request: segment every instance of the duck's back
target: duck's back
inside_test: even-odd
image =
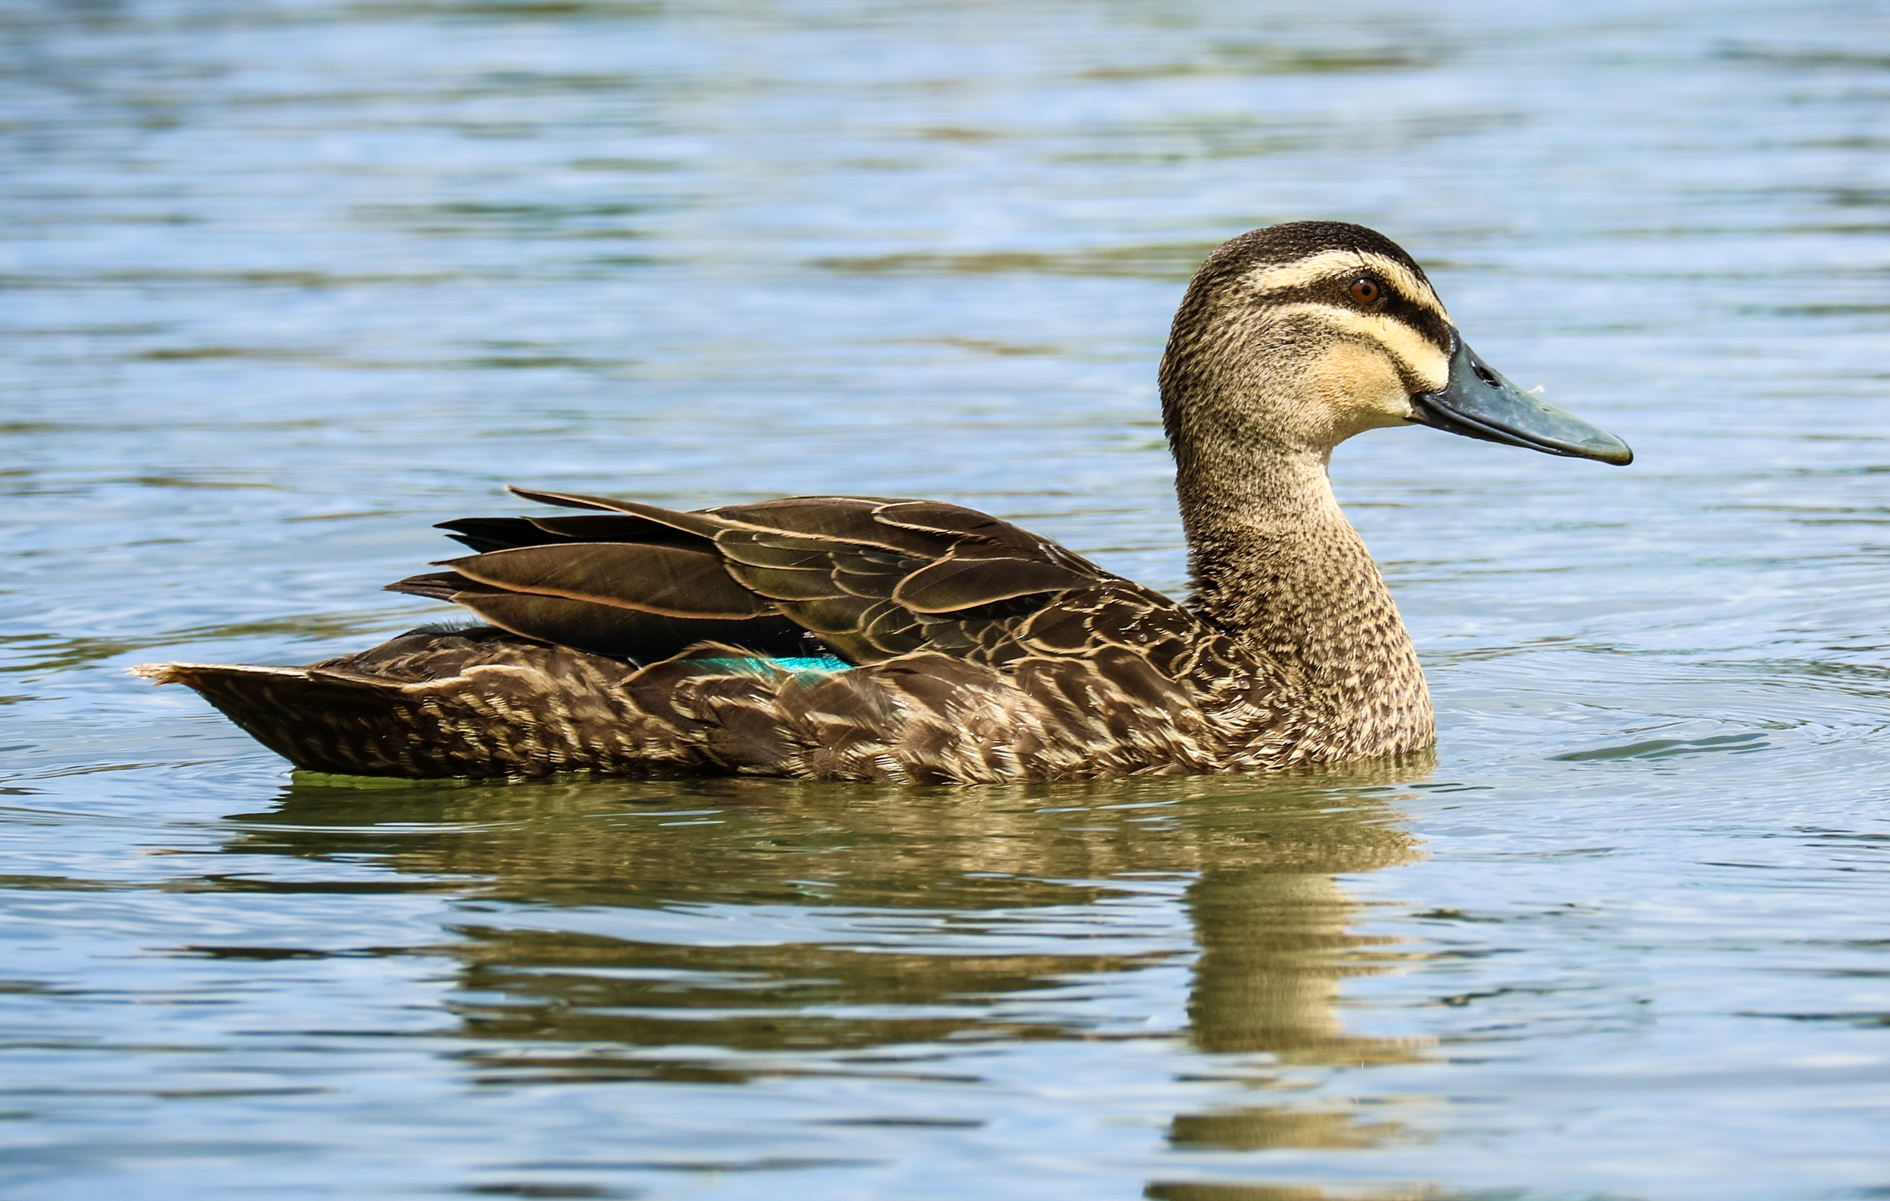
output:
[[[475,553],[390,588],[460,603],[492,624],[470,630],[420,629],[360,654],[296,669],[167,664],[144,673],[193,687],[259,740],[306,769],[374,774],[483,777],[571,772],[699,771],[900,782],[1066,779],[1259,768],[1296,760],[1319,742],[1301,690],[1276,664],[1166,597],[1109,573],[1049,541],[976,511],[935,502],[839,497],[797,498],[687,513],[601,498],[530,492],[520,495],[586,512],[445,523]]]

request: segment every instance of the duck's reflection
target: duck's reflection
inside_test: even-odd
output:
[[[1394,808],[1398,785],[1423,776],[1427,764],[1407,762],[1311,776],[976,788],[884,789],[761,781],[621,782],[464,787],[297,779],[270,813],[250,816],[229,850],[389,865],[419,885],[460,895],[465,918],[443,949],[461,962],[455,1006],[465,1034],[493,1048],[469,1057],[479,1079],[494,1081],[637,1079],[738,1082],[760,1072],[853,1069],[951,1075],[943,1041],[1131,1037],[1088,1001],[1097,982],[1180,962],[1197,948],[1186,1035],[1204,1053],[1259,1053],[1273,1065],[1387,1062],[1412,1054],[1406,1043],[1346,1033],[1336,1004],[1343,979],[1373,970],[1387,949],[1353,931],[1358,908],[1333,878],[1403,862],[1415,852]],[[1390,1131],[1346,1113],[1274,1103],[1174,1118],[1169,1137],[1176,1147],[1366,1146]]]

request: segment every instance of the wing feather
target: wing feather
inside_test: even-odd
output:
[[[462,520],[445,525],[483,553],[446,562],[451,571],[404,580],[394,589],[458,602],[501,627],[528,637],[647,660],[677,654],[702,638],[760,650],[791,645],[803,630],[852,664],[871,664],[925,651],[1003,670],[1030,659],[1089,659],[1111,646],[1133,651],[1169,680],[1193,667],[1201,620],[1167,599],[1106,572],[1055,543],[982,512],[943,502],[865,497],[795,497],[681,513],[631,500],[515,488],[524,498],[585,513]],[[1134,692],[1141,686],[1125,675],[1117,691]],[[1096,677],[1078,672],[1066,685]]]
[[[634,609],[667,616],[737,620],[774,613],[774,606],[732,578],[720,557],[713,552],[666,544],[588,542],[563,545],[520,547],[452,560],[442,564],[477,582],[502,589]]]
[[[1053,563],[1020,558],[947,558],[905,576],[894,590],[891,597],[916,613],[941,613],[957,611],[1034,594],[1092,587],[1099,581]]]
[[[885,508],[914,502],[874,498],[848,497],[798,497],[706,510],[705,514],[747,527],[783,533],[803,535],[822,543],[842,543],[916,555],[929,559],[949,550],[950,538],[941,544],[938,533],[898,527],[881,521],[878,515]]]
[[[640,502],[581,494],[561,493],[513,487],[507,489],[522,498],[556,506],[607,511],[644,518],[658,525],[711,539],[728,523],[713,516],[712,511],[696,512],[679,512]]]
[[[832,570],[823,568],[760,568],[738,563],[724,563],[725,571],[737,584],[749,590],[756,596],[775,601],[808,601],[839,598],[847,594],[834,582]]]
[[[725,530],[714,539],[716,549],[732,562],[756,568],[827,568],[830,564],[833,547],[816,539],[785,537],[747,530]]]
[[[494,591],[471,591],[454,594],[451,599],[498,627],[512,633],[548,643],[641,662],[668,657],[679,647],[705,641],[729,642],[772,654],[794,654],[800,651],[800,631],[793,623],[777,615],[743,620],[719,619],[687,619],[554,596]]]
[[[801,626],[824,636],[856,633],[860,628],[863,615],[875,604],[868,599],[843,595],[800,602],[779,602],[778,607],[784,614]]]

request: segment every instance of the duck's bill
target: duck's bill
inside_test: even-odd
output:
[[[1440,390],[1416,395],[1412,398],[1419,422],[1463,436],[1534,449],[1551,454],[1591,459],[1622,466],[1633,461],[1633,452],[1622,440],[1528,394],[1490,367],[1459,338],[1454,339],[1447,386]]]

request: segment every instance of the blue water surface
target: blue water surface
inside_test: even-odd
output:
[[[544,1197],[1261,1201],[1877,1198],[1890,1183],[1890,12],[1881,3],[1103,0],[0,0],[0,1033],[0,1192],[15,1198]],[[995,511],[1158,588],[1180,589],[1186,567],[1156,403],[1154,367],[1187,274],[1218,241],[1255,226],[1311,216],[1366,222],[1422,260],[1472,345],[1508,376],[1626,438],[1640,459],[1625,471],[1415,430],[1374,432],[1339,451],[1334,480],[1399,597],[1439,703],[1436,763],[1295,776],[1008,788],[874,789],[749,780],[416,785],[295,774],[182,689],[151,689],[123,669],[153,659],[305,663],[449,614],[378,588],[454,551],[431,522],[520,510],[507,482],[693,507],[804,492],[932,496]]]

